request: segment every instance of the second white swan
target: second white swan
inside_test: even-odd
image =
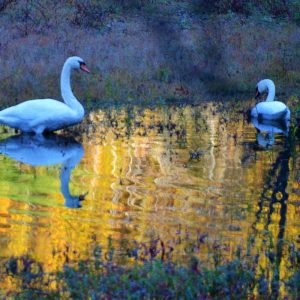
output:
[[[256,98],[258,98],[263,91],[268,91],[268,95],[266,100],[258,103],[252,108],[251,113],[251,117],[258,118],[264,120],[276,120],[285,119],[290,120],[290,111],[287,106],[283,103],[279,101],[274,101],[275,95],[275,85],[273,81],[269,79],[265,79],[260,81],[259,81],[256,87]]]
[[[71,88],[70,79],[72,69],[80,69],[88,73],[90,72],[82,58],[75,56],[68,58],[65,62],[61,74],[61,91],[62,97],[65,103],[51,99],[36,99],[27,101],[0,111],[0,123],[25,132],[33,132],[37,134],[41,134],[45,131],[51,132],[63,128],[80,122],[84,115],[84,109],[74,95]]]

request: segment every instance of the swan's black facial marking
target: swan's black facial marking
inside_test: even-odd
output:
[[[256,90],[255,99],[258,99],[260,97],[260,93],[258,89],[258,87],[256,87]]]

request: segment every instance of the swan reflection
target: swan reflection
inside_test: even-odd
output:
[[[80,201],[84,199],[84,195],[73,196],[70,194],[69,185],[71,172],[80,161],[84,153],[83,146],[72,138],[68,138],[53,134],[45,136],[40,136],[28,134],[22,134],[20,135],[12,136],[0,142],[0,153],[22,163],[34,166],[46,166],[58,164],[62,164],[60,177],[61,185],[61,191],[65,200],[65,206],[71,208],[77,208],[81,207]]]
[[[257,131],[256,138],[257,142],[260,146],[264,148],[268,148],[272,146],[275,142],[275,134],[282,134],[286,136],[288,135],[289,125],[289,120],[276,121],[274,120],[264,120],[260,121],[256,118],[252,118],[251,123],[253,124]]]

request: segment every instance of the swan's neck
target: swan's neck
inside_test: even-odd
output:
[[[76,148],[73,149],[73,153],[63,164],[61,170],[60,178],[61,184],[61,191],[64,197],[65,201],[65,206],[69,207],[70,208],[75,208],[79,207],[80,203],[80,201],[79,196],[72,196],[70,192],[70,188],[69,186],[71,174],[72,170],[77,166],[81,159],[84,153],[83,150],[82,146],[80,144],[80,147]]]
[[[74,166],[69,165],[69,163],[70,159],[65,163],[63,165],[61,171],[60,179],[61,181],[61,191],[64,197],[65,201],[65,206],[71,208],[77,208],[79,205],[79,196],[72,196],[70,192],[69,185],[71,173],[72,169],[73,171]]]
[[[268,81],[267,83],[268,95],[266,100],[267,102],[272,101],[274,101],[275,95],[275,86],[273,82],[272,81]]]
[[[83,107],[76,98],[73,93],[71,87],[70,79],[71,77],[71,67],[67,64],[69,63],[65,63],[62,70],[61,77],[61,91],[62,97],[64,101],[78,116],[78,117],[82,118],[84,114],[84,109]]]
[[[61,173],[60,177],[61,183],[61,191],[65,198],[66,199],[70,198],[71,194],[70,196],[69,184],[70,180],[71,172],[73,168],[69,166],[67,165],[69,164],[63,164],[63,165],[61,169]]]

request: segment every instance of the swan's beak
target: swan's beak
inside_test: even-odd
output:
[[[260,91],[259,93],[258,88],[256,88],[256,92],[255,99],[258,99],[260,96]]]
[[[86,66],[85,64],[81,64],[80,67],[81,70],[85,72],[90,73],[90,71]]]

